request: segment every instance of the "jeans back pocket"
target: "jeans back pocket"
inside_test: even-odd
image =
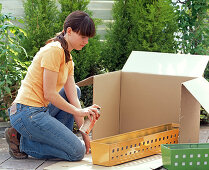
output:
[[[31,133],[27,130],[23,122],[21,117],[17,118],[15,121],[11,121],[11,123],[12,127],[13,127],[23,136],[27,138],[31,139],[32,137]]]

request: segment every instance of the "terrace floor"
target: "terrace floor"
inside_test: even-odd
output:
[[[92,164],[92,160],[91,155],[86,155],[82,161],[76,162],[71,162],[55,160],[41,160],[30,157],[28,159],[22,160],[18,160],[11,157],[8,152],[8,146],[4,137],[4,128],[0,126],[0,169],[7,170],[12,170],[10,169],[19,170],[44,170],[42,169],[49,170],[58,170],[79,169],[83,169],[87,170],[90,169],[94,170],[99,169],[119,169],[117,168],[124,169],[136,169],[149,170],[154,169],[161,170],[165,169],[162,166],[162,159],[160,153],[159,155],[155,155],[141,159],[140,159],[126,163],[116,166],[110,167],[106,167],[95,165]],[[200,143],[209,143],[209,125],[207,126],[205,125],[200,127]]]

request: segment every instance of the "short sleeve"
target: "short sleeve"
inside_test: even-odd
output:
[[[50,47],[52,48],[48,48],[47,50],[41,52],[43,53],[39,54],[42,56],[41,63],[41,67],[43,67],[47,69],[52,71],[59,72],[60,66],[63,61],[63,56],[62,52],[59,48],[55,47]]]

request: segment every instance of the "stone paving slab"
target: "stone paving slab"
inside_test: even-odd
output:
[[[209,143],[209,125],[205,126],[201,126],[200,129],[200,138],[199,142],[202,143]]]
[[[6,139],[4,138],[0,138],[0,153],[8,152],[8,146],[6,142]]]
[[[43,170],[44,168],[54,164],[58,162],[59,161],[53,160],[55,161],[51,160],[50,161],[48,160],[46,161],[40,166],[35,170]]]
[[[0,138],[4,138],[4,131],[6,128],[11,126],[9,122],[0,122]]]
[[[15,168],[17,170],[23,169],[32,170],[36,169],[40,166],[46,161],[44,160],[40,160],[32,158],[31,158],[20,160],[15,159],[11,157],[6,161],[4,162],[0,165],[0,168],[12,169]]]
[[[4,151],[6,152],[0,152],[0,165],[7,161],[7,160],[11,158],[11,157],[8,152],[9,151]]]
[[[117,169],[124,170],[148,170],[155,169],[160,166],[162,165],[161,157],[162,156],[158,154],[156,155],[151,156],[141,159],[140,159],[115,166],[108,167],[97,165],[93,165],[91,155],[85,155],[84,159],[82,161],[76,162],[66,162],[68,161],[57,162],[57,163],[52,165],[45,168],[43,169],[46,170],[79,170],[83,169],[88,170],[113,170]]]

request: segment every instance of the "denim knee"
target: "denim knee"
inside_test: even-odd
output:
[[[62,88],[59,93],[66,101],[68,101],[67,97],[65,93],[64,88]],[[76,84],[77,94],[79,100],[81,96],[81,90],[80,89]]]
[[[81,91],[79,87],[76,85],[77,91],[77,95],[79,100],[81,96]]]
[[[67,97],[65,93],[64,88],[62,88],[59,93],[66,101],[68,101]]]
[[[71,157],[70,161],[79,161],[83,159],[86,151],[85,146],[83,143],[81,146],[77,147],[76,146],[73,153],[72,154],[72,150],[69,154],[70,159]]]

